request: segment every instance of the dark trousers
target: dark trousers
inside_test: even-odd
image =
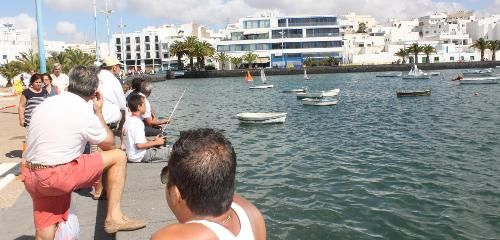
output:
[[[146,137],[155,136],[162,134],[162,130],[161,128],[157,128],[148,126],[145,126],[145,133]]]

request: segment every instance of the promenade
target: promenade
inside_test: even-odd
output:
[[[149,164],[129,164],[127,170],[127,179],[122,202],[123,211],[127,216],[147,219],[148,225],[144,229],[128,232],[120,232],[115,235],[105,234],[103,226],[106,210],[106,200],[95,201],[91,198],[90,189],[84,189],[73,193],[73,200],[80,225],[80,239],[94,239],[105,240],[109,239],[130,240],[149,239],[151,234],[163,226],[177,222],[173,214],[168,207],[165,198],[165,186],[160,181],[160,172],[165,163],[153,163]],[[16,179],[0,191],[0,239],[12,239],[19,240],[34,239],[34,229],[31,198],[24,188],[23,183]],[[2,131],[0,131],[0,166],[9,166],[6,172],[0,174],[0,180],[9,173],[20,174],[21,149],[25,133],[24,128],[18,126],[17,108],[11,108],[0,111],[0,124]],[[18,96],[14,99],[0,102],[0,107],[18,103]]]

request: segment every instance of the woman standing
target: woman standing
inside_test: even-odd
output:
[[[44,101],[48,94],[46,90],[42,86],[43,75],[36,73],[31,76],[28,88],[23,91],[21,96],[18,110],[19,114],[19,122],[20,126],[27,127],[29,126],[31,116],[33,111],[38,105]]]
[[[49,97],[54,96],[60,93],[58,87],[52,84],[52,78],[50,74],[46,73],[44,73],[43,76],[43,83],[45,87],[44,87],[47,92],[48,96]]]

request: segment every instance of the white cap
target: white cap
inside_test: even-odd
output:
[[[108,66],[123,65],[116,57],[112,56],[108,56],[106,57],[102,60],[102,64],[105,66]]]

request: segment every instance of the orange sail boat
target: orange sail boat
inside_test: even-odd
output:
[[[253,78],[249,71],[247,71],[247,73],[245,77],[245,80],[248,81],[253,81]]]

